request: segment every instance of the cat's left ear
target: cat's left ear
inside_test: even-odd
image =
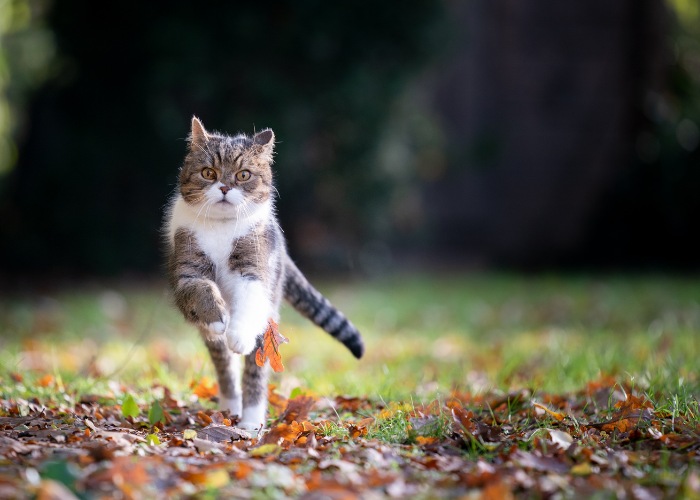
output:
[[[268,128],[259,132],[254,135],[253,140],[256,145],[262,146],[266,149],[272,150],[274,146],[274,140],[275,138],[273,130]]]

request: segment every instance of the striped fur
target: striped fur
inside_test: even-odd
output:
[[[359,359],[364,349],[359,331],[316,290],[312,287],[288,256],[282,232],[275,217],[271,166],[275,134],[267,128],[251,137],[241,134],[234,136],[207,132],[198,119],[193,118],[189,150],[179,174],[179,185],[168,211],[165,230],[168,247],[168,276],[176,304],[187,320],[197,326],[209,351],[219,381],[221,407],[240,417],[239,425],[249,429],[259,429],[264,426],[267,401],[267,383],[269,366],[259,367],[255,362],[255,350],[260,344],[269,319],[278,321],[281,299],[285,298],[301,313],[341,342]],[[240,356],[245,358],[241,382]]]
[[[361,358],[364,352],[364,345],[360,334],[356,327],[319,292],[311,285],[288,256],[285,263],[284,297],[298,312],[310,320],[346,346],[357,359]]]

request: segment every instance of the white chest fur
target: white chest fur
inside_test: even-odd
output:
[[[219,270],[228,268],[227,263],[234,245],[234,241],[248,234],[254,226],[270,217],[272,209],[270,200],[265,203],[248,207],[243,217],[218,218],[210,216],[204,211],[189,205],[178,195],[171,208],[168,229],[168,238],[172,245],[175,232],[181,228],[191,231],[195,236],[198,244]]]

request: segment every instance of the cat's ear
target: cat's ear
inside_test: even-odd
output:
[[[267,128],[255,134],[253,138],[255,144],[268,148],[273,148],[274,144],[274,137],[275,139],[274,133],[271,129]]]
[[[255,154],[262,160],[272,164],[273,160],[274,141],[275,137],[273,132],[271,129],[267,128],[255,134],[253,138],[254,147],[256,152]]]
[[[190,149],[192,150],[198,147],[203,147],[209,139],[208,133],[199,119],[195,116],[193,116],[191,124],[191,132],[189,137]]]

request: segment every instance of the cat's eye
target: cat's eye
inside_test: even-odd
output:
[[[242,182],[248,181],[251,177],[251,175],[250,171],[246,170],[242,170],[236,173],[236,177],[237,181]]]
[[[215,169],[209,168],[208,167],[203,169],[201,173],[202,177],[208,180],[216,180],[217,176]]]

